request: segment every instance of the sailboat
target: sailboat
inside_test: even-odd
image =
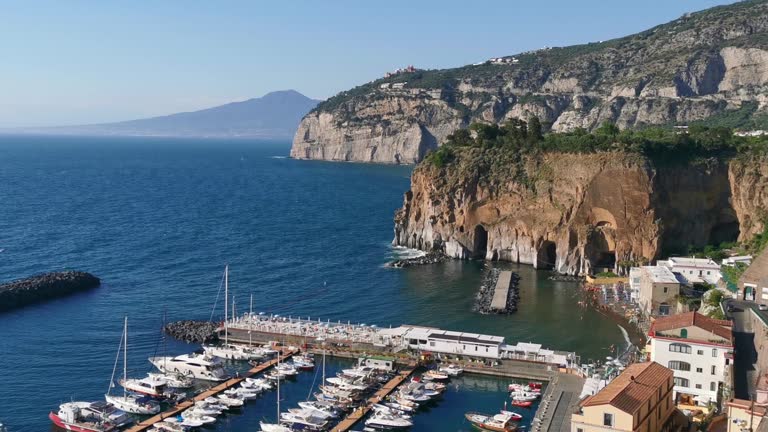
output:
[[[229,343],[228,338],[228,322],[229,318],[228,305],[228,265],[225,266],[224,281],[225,288],[224,311],[224,343],[220,345],[204,345],[203,348],[206,353],[213,356],[224,359],[245,361],[262,358],[262,354],[256,351]]]
[[[260,422],[261,432],[292,432],[291,428],[279,423],[272,423]],[[280,381],[278,378],[277,383],[277,421],[280,422]],[[283,353],[278,353],[278,366],[280,363],[280,358]]]
[[[128,382],[127,373],[127,349],[128,319],[126,315],[124,321],[124,328],[120,346],[117,353],[109,388],[105,396],[106,401],[110,403],[119,409],[129,413],[147,415],[157,414],[160,410],[160,404],[149,396],[141,396],[127,391],[126,387],[123,387],[123,396],[109,394],[113,386],[114,388],[114,378],[120,354],[120,347],[123,351],[123,376],[122,383]]]

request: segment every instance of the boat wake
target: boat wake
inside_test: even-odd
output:
[[[275,159],[285,159],[288,157],[286,156],[270,156],[270,158]]]

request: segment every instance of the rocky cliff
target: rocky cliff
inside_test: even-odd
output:
[[[426,250],[437,250],[456,258],[480,258],[524,263],[569,274],[584,274],[600,269],[620,270],[623,266],[649,261],[658,257],[662,250],[684,250],[688,246],[748,238],[762,229],[762,216],[768,197],[768,161],[747,158],[682,165],[660,165],[639,154],[615,152],[588,154],[556,153],[506,156],[498,151],[469,148],[459,152],[451,165],[440,168],[424,162],[413,171],[411,188],[405,195],[403,207],[396,213],[394,244]]]
[[[295,158],[394,163],[411,163],[421,160],[428,150],[436,148],[449,133],[476,121],[501,123],[509,119],[537,116],[555,131],[566,131],[578,128],[593,129],[608,119],[623,128],[650,125],[686,124],[703,119],[720,119],[748,127],[767,121],[768,91],[768,1],[740,2],[695,13],[631,36],[603,42],[523,53],[492,62],[452,69],[408,72],[377,80],[342,93],[322,103],[303,119],[294,138],[291,156]]]

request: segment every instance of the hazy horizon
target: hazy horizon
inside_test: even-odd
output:
[[[656,0],[640,3],[603,4],[597,0],[574,3],[564,0],[520,5],[496,0],[471,9],[457,2],[414,2],[395,1],[373,7],[367,4],[283,3],[265,5],[242,0],[221,4],[137,1],[127,5],[85,1],[62,3],[44,0],[6,5],[4,35],[0,42],[5,61],[0,73],[0,127],[42,127],[93,124],[131,120],[194,111],[261,96],[275,90],[293,89],[313,99],[324,99],[341,91],[383,76],[385,72],[411,64],[424,69],[453,67],[545,46],[561,46],[611,39],[640,31],[690,12],[733,1],[683,0],[672,3]]]

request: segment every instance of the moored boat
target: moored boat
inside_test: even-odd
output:
[[[105,402],[85,402],[78,401],[74,402],[70,402],[60,405],[58,412],[49,412],[49,419],[57,426],[66,430],[80,432],[109,432],[116,431],[125,426],[129,425],[132,421],[129,415],[110,404]]]
[[[513,423],[514,421],[510,414],[503,411],[500,413],[492,416],[490,415],[474,412],[465,413],[465,418],[476,427],[480,429],[495,432],[513,432],[517,430],[517,426]]]

